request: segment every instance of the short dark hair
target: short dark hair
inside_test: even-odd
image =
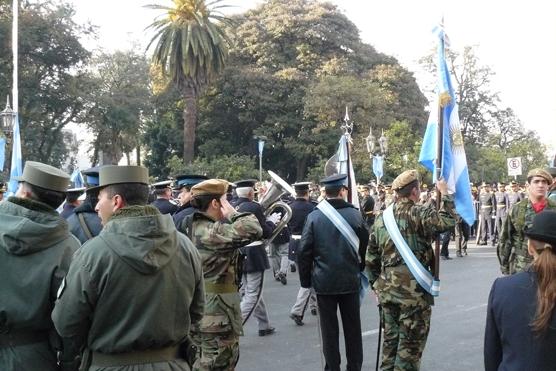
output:
[[[296,197],[300,198],[305,197],[308,195],[309,191],[307,190],[296,190],[295,189]]]
[[[120,195],[124,200],[125,204],[129,206],[136,205],[146,205],[148,200],[149,192],[149,186],[145,184],[141,183],[122,183],[120,184],[114,184],[106,186],[102,189],[111,197],[116,195]]]
[[[330,187],[325,187],[325,193],[327,197],[338,197],[340,192],[342,188],[345,188],[345,186],[332,186]]]
[[[414,180],[403,187],[396,191],[397,193],[400,197],[408,197],[411,195],[411,191],[415,188],[417,188],[419,184],[419,182],[418,180]]]
[[[55,209],[57,209],[64,201],[66,197],[65,192],[51,190],[36,186],[26,182],[23,182],[28,188],[31,194],[31,199],[44,203]]]
[[[210,194],[206,194],[204,195],[200,195],[196,196],[191,199],[191,205],[197,209],[203,212],[205,212],[208,208],[212,200],[215,199],[219,200],[222,195]]]
[[[76,202],[81,195],[80,193],[72,192],[68,193],[66,193],[66,202],[68,203],[72,203]]]

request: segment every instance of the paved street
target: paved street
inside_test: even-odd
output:
[[[450,253],[453,260],[441,261],[441,293],[433,308],[430,333],[421,366],[421,370],[449,371],[478,370],[483,369],[483,335],[488,295],[492,282],[499,274],[495,248],[470,244],[468,257],[456,258],[452,242]],[[257,336],[256,320],[252,317],[245,326],[245,336],[240,338],[241,352],[238,370],[263,371],[305,370],[314,371],[323,369],[320,350],[319,331],[316,317],[307,312],[304,326],[297,326],[287,317],[295,299],[299,285],[297,273],[288,275],[288,285],[284,286],[272,279],[270,271],[266,271],[264,296],[272,324],[278,330],[275,335],[264,337]],[[364,353],[364,370],[374,370],[378,336],[378,312],[374,299],[366,298],[361,310]],[[343,348],[343,334],[339,342]]]

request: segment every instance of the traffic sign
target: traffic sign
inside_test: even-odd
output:
[[[522,164],[521,157],[515,157],[513,158],[507,158],[507,162],[508,174],[509,176],[513,176],[522,175]]]

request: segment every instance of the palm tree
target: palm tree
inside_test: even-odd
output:
[[[183,159],[186,164],[193,162],[195,140],[198,112],[198,98],[206,86],[224,69],[228,51],[229,42],[222,26],[231,24],[231,20],[225,17],[217,10],[227,6],[218,4],[223,0],[214,0],[207,3],[203,0],[172,0],[175,6],[147,5],[152,9],[164,10],[167,14],[161,19],[155,20],[148,28],[154,29],[156,33],[150,42],[148,48],[158,39],[153,55],[153,61],[161,66],[164,73],[175,85],[184,98],[183,118],[184,122],[183,153]]]

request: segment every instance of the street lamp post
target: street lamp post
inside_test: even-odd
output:
[[[265,141],[267,140],[267,136],[257,136],[257,135],[253,138],[258,140],[259,163],[259,182],[262,182],[262,158]]]
[[[383,129],[381,136],[377,139],[372,133],[372,126],[369,130],[369,135],[365,139],[366,146],[372,163],[373,172],[377,179],[377,185],[380,185],[380,180],[383,175],[383,166],[386,154],[388,150],[388,138],[384,134]],[[375,144],[378,143],[378,146]]]
[[[2,132],[6,138],[6,142],[7,146],[6,145],[5,151],[8,155],[7,161],[4,162],[8,164],[8,174],[9,176],[10,165],[11,159],[9,147],[11,135],[13,131],[13,128],[16,117],[16,112],[11,109],[9,102],[9,97],[7,97],[6,106],[4,110],[0,114],[0,123]],[[5,169],[0,169],[0,174]]]

